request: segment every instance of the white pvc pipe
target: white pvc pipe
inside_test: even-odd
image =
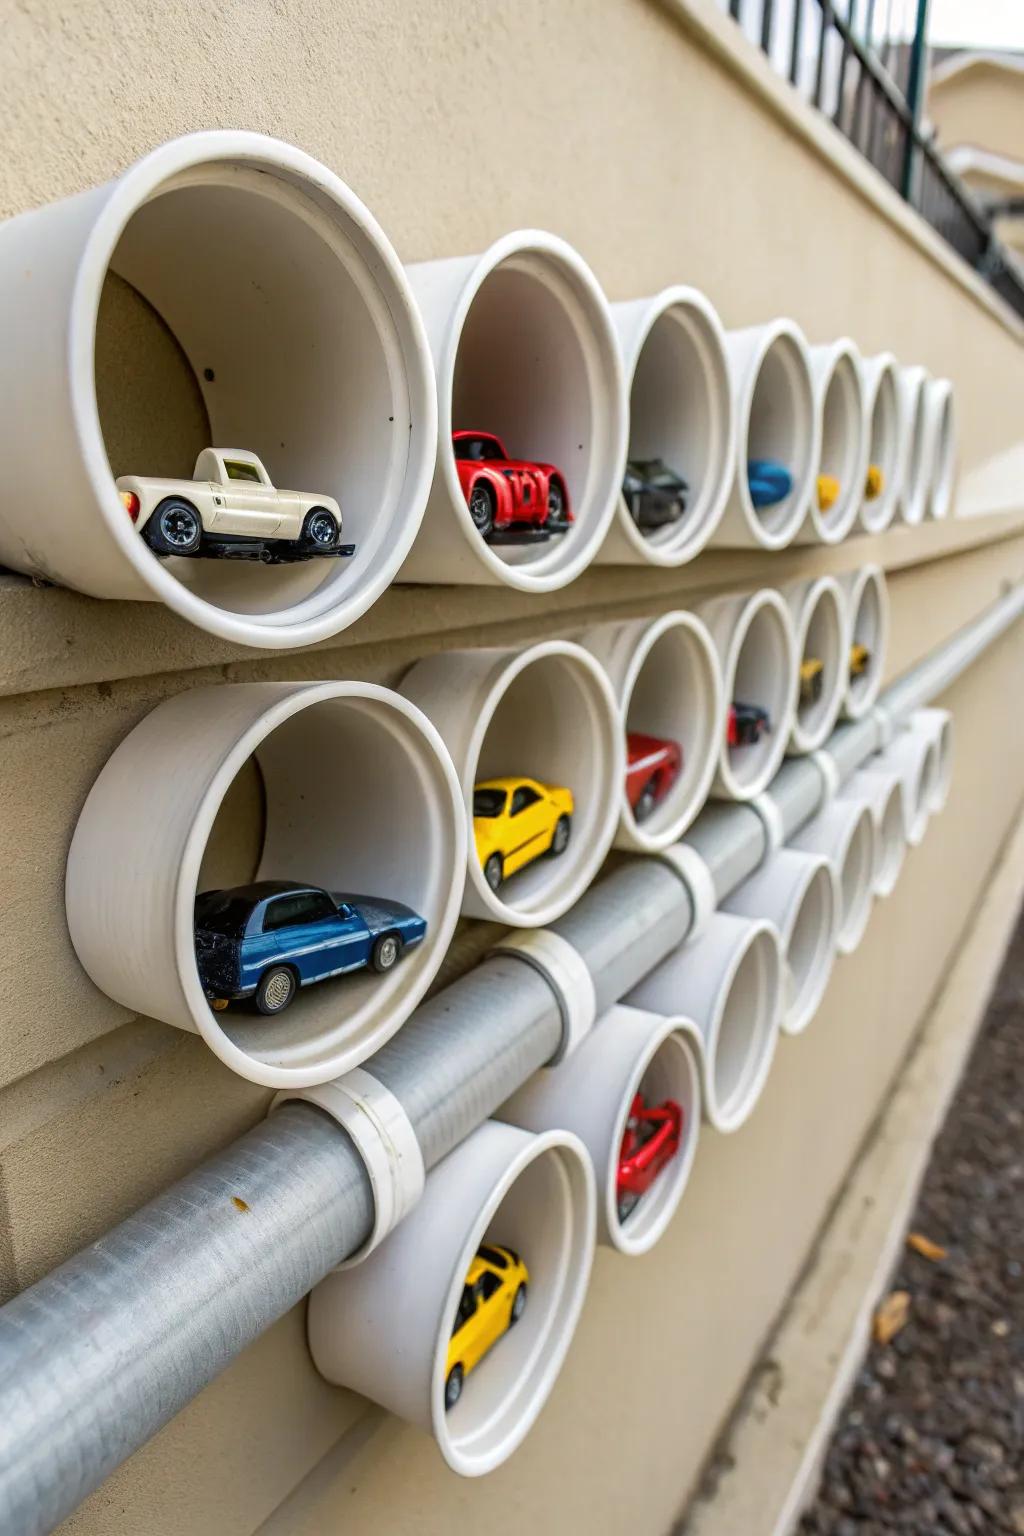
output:
[[[896,512],[899,497],[902,460],[896,362],[891,352],[860,360],[860,365],[867,446],[867,463],[881,470],[882,486],[879,494],[872,499],[863,498],[859,510],[860,525],[868,532],[881,532],[890,525]]]
[[[904,832],[906,841],[910,846],[917,847],[923,840],[940,780],[938,746],[923,733],[907,729],[899,731],[885,749],[865,761],[860,772],[871,773],[879,771],[898,774],[903,784]]]
[[[837,578],[845,594],[848,619],[847,638],[847,681],[841,712],[846,719],[859,720],[874,706],[880,691],[885,668],[890,626],[889,599],[884,571],[877,565],[871,564]],[[849,675],[849,650],[856,644],[866,646],[869,655],[866,669],[856,677]]]
[[[854,773],[840,788],[837,798],[864,806],[870,812],[875,832],[875,851],[872,883],[874,894],[879,897],[889,896],[895,887],[905,858],[907,817],[904,805],[904,781],[895,773],[877,770],[869,773],[862,770]]]
[[[723,514],[735,457],[735,421],[723,329],[716,311],[704,295],[691,288],[675,286],[652,297],[612,305],[612,313],[621,352],[629,404],[629,459],[660,459],[687,482],[686,510],[681,518],[649,532],[639,529],[621,494],[606,539],[597,557],[599,563],[678,566],[693,558],[708,542]]]
[[[926,369],[920,366],[898,368],[897,385],[901,448],[900,488],[898,498],[898,515],[904,523],[917,525],[924,519],[929,485],[930,466],[925,462],[926,437],[925,414],[925,391],[929,376]]]
[[[362,1264],[329,1275],[310,1294],[308,1340],[315,1366],[327,1380],[357,1391],[433,1436],[447,1465],[463,1476],[482,1476],[503,1464],[523,1441],[539,1414],[557,1378],[577,1324],[589,1279],[595,1240],[595,1185],[589,1155],[577,1138],[557,1129],[538,1136],[492,1119],[478,1128],[430,1172],[421,1202]],[[447,1413],[444,1404],[448,1350],[466,1273],[482,1241],[514,1249],[528,1268],[527,1296],[520,1318],[465,1377],[461,1397]]]
[[[521,649],[487,649],[438,653],[415,664],[402,681],[401,691],[433,721],[451,756],[460,782],[466,820],[471,827],[474,784],[496,777],[523,776],[572,791],[574,803],[569,844],[560,856],[543,855],[506,879],[497,892],[487,884],[470,830],[466,853],[468,873],[463,898],[463,912],[518,927],[538,927],[552,922],[576,902],[596,875],[611,845],[618,824],[625,766],[625,745],[619,710],[606,672],[589,652],[570,641],[550,640]]]
[[[519,230],[502,237],[482,254],[411,265],[406,272],[423,315],[437,381],[438,433],[434,479],[420,533],[399,577],[404,581],[503,585],[534,592],[554,591],[576,578],[592,560],[603,541],[620,496],[628,427],[621,363],[608,303],[593,273],[576,250],[565,241],[539,230]],[[457,429],[496,433],[512,458],[554,464],[564,475],[574,520],[568,531],[541,542],[518,545],[487,544],[473,525],[457,475],[450,434]]]
[[[99,988],[132,1011],[199,1034],[226,1065],[251,1081],[280,1089],[322,1083],[356,1066],[392,1037],[422,997],[441,963],[458,918],[466,850],[464,803],[454,769],[437,732],[423,714],[395,693],[366,683],[253,683],[192,689],[162,703],[137,725],[110,757],[88,795],[72,839],[65,880],[69,934],[82,965]],[[426,936],[385,975],[366,969],[301,988],[286,1012],[271,1018],[233,1009],[214,1013],[202,989],[194,948],[194,899],[199,891],[249,883],[254,879],[282,879],[402,902],[427,920]],[[248,786],[251,815],[243,817],[238,794]]]
[[[389,585],[412,544],[428,493],[436,436],[436,402],[426,338],[407,280],[388,240],[366,208],[333,172],[289,144],[248,132],[214,131],[177,138],[148,154],[107,185],[21,215],[0,226],[0,563],[100,597],[162,601],[190,622],[233,642],[272,648],[307,645],[335,634],[362,614]],[[168,327],[206,418],[206,442],[249,448],[261,456],[275,485],[336,497],[343,512],[343,538],[356,544],[354,557],[275,566],[213,558],[163,559],[151,552],[131,523],[114,484],[116,473],[192,475],[197,450],[187,426],[178,427],[172,393],[157,436],[118,374],[106,384],[115,404],[103,410],[97,398],[97,319],[109,273],[125,281]],[[110,464],[107,444],[124,437],[125,421],[154,457]]]
[[[694,1051],[686,1036],[695,1029],[689,1022],[618,1005],[603,1016],[577,1049],[559,1065],[543,1069],[496,1112],[497,1117],[538,1133],[561,1127],[579,1137],[589,1152],[596,1173],[598,1241],[630,1256],[648,1252],[664,1233],[682,1198],[696,1154],[701,1108],[699,1071]],[[620,1153],[632,1102],[640,1092],[649,1108],[672,1099],[684,1112],[679,1150],[623,1221],[618,1214],[617,1182]]]
[[[624,998],[628,1005],[694,1021],[697,1033],[704,1112],[709,1122],[720,1132],[736,1131],[752,1113],[767,1078],[776,1046],[783,1003],[782,960],[778,933],[772,924],[715,911],[698,935],[679,947]]]
[[[751,745],[730,748],[723,728],[712,793],[715,797],[738,800],[751,799],[765,788],[781,764],[789,740],[795,707],[795,644],[790,610],[778,592],[768,588],[747,594],[729,594],[698,605],[696,612],[708,628],[719,659],[726,713],[736,700],[768,710],[771,732]]]
[[[859,351],[849,338],[841,338],[827,345],[810,347],[809,354],[816,407],[820,420],[820,453],[816,474],[833,477],[839,482],[839,494],[831,508],[821,510],[816,484],[812,487],[806,521],[797,536],[797,542],[835,544],[847,537],[862,505],[868,449]]]
[[[781,549],[793,541],[806,515],[815,481],[820,450],[820,420],[815,405],[808,350],[802,331],[791,320],[779,319],[770,323],[725,333],[736,418],[736,455],[731,490],[721,522],[712,539],[715,546]],[[770,459],[780,462],[791,472],[793,482],[789,495],[773,506],[755,509],[748,488],[748,462],[752,459]]]
[[[785,847],[770,855],[764,864],[723,901],[720,910],[746,918],[767,920],[778,930],[784,962],[783,999],[780,1026],[785,1034],[800,1035],[812,1021],[827,987],[834,964],[838,908],[836,871],[826,858]]]
[[[949,515],[954,492],[956,473],[956,434],[953,386],[947,378],[927,380],[924,392],[924,423],[925,441],[923,457],[928,476],[928,483],[925,510],[928,517],[942,520]]]
[[[866,928],[871,909],[876,858],[874,825],[870,812],[862,804],[836,799],[821,810],[791,838],[791,847],[827,858],[835,869],[839,899],[836,946],[841,954],[850,954],[858,947]]]
[[[682,767],[675,781],[646,818],[638,822],[624,786],[620,790],[619,819],[614,846],[636,851],[655,852],[678,840],[706,802],[717,764],[724,727],[724,698],[717,654],[704,624],[692,613],[676,611],[658,617],[596,627],[582,636],[582,642],[607,671],[618,702],[622,733],[641,733],[677,743],[682,755]]]
[[[949,711],[937,708],[927,708],[914,711],[908,722],[908,728],[923,737],[934,746],[936,754],[934,773],[930,775],[927,784],[927,801],[929,814],[938,814],[943,810],[947,801],[951,784],[953,760],[953,721]]]
[[[848,617],[846,593],[832,576],[823,576],[816,579],[792,584],[781,590],[793,618],[795,663],[797,672],[796,703],[787,751],[792,755],[803,755],[820,747],[833,729],[848,686]],[[800,667],[812,658],[822,663],[820,693],[806,702],[800,685]]]

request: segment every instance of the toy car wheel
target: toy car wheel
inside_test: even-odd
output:
[[[487,883],[492,892],[497,892],[501,885],[504,877],[503,866],[503,860],[499,854],[495,853],[488,857],[484,866],[484,876]]]
[[[563,489],[559,482],[553,479],[549,482],[548,495],[548,517],[550,521],[562,521],[565,511],[565,497]]]
[[[551,855],[558,856],[565,852],[570,840],[571,830],[571,818],[567,815],[561,815],[557,821],[549,851]]]
[[[143,537],[151,549],[157,554],[186,556],[195,554],[199,550],[202,533],[202,523],[198,510],[184,498],[169,497],[159,503],[144,528]]]
[[[513,1300],[511,1311],[509,1326],[514,1326],[520,1319],[525,1309],[528,1289],[526,1283],[521,1283],[518,1287]]]
[[[303,541],[308,548],[316,550],[329,550],[337,544],[340,533],[338,522],[330,511],[323,507],[314,507],[307,515],[303,528]]]
[[[291,1003],[297,990],[294,973],[286,966],[276,966],[268,969],[262,976],[256,990],[255,999],[257,1010],[264,1015],[276,1015],[284,1011]]]
[[[372,968],[379,973],[387,972],[397,963],[401,952],[401,940],[395,933],[379,935],[374,944],[371,957]]]
[[[458,1401],[462,1392],[464,1376],[462,1365],[456,1364],[452,1368],[447,1377],[445,1384],[445,1393],[444,1402],[446,1411],[450,1411]]]
[[[634,810],[634,818],[638,823],[647,819],[655,808],[657,798],[655,781],[651,779],[645,785],[636,803]]]
[[[475,528],[485,539],[493,531],[495,507],[493,494],[488,486],[482,482],[478,482],[472,486],[468,501],[468,508]]]

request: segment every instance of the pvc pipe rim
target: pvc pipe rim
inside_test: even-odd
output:
[[[804,520],[814,487],[820,444],[820,425],[815,404],[807,344],[803,332],[793,321],[780,318],[759,328],[761,334],[739,382],[736,401],[737,453],[734,487],[741,514],[754,544],[772,550],[782,549],[793,542]],[[766,519],[753,504],[749,494],[748,472],[750,420],[761,375],[769,356],[778,347],[785,359],[784,366],[794,397],[796,414],[805,414],[809,424],[806,447],[793,488],[781,511],[779,507],[765,509],[771,516]]]
[[[859,510],[860,524],[867,533],[883,532],[891,523],[896,513],[901,489],[901,463],[897,364],[893,353],[886,352],[861,361],[865,417],[865,436],[868,463],[877,463],[883,472],[884,482],[881,494],[871,502],[862,498]]]
[[[304,152],[280,140],[249,131],[216,129],[185,135],[157,147],[118,176],[87,237],[74,282],[68,333],[68,389],[78,443],[98,511],[117,546],[151,592],[180,616],[221,638],[267,649],[306,645],[333,636],[365,612],[389,585],[414,540],[426,502],[432,473],[431,448],[436,430],[436,400],[428,344],[405,273],[383,231],[366,207],[334,173]],[[391,553],[375,577],[354,590],[343,604],[324,603],[323,586],[298,605],[292,618],[287,609],[256,618],[224,609],[190,591],[144,547],[122,508],[103,443],[93,364],[94,341],[101,289],[119,240],[135,212],[182,173],[208,171],[220,161],[231,161],[279,175],[282,169],[330,199],[372,245],[378,262],[403,305],[410,349],[406,370],[414,428],[410,438],[408,484],[402,497],[412,511],[395,530]]]
[[[927,497],[926,514],[938,521],[949,516],[953,496],[956,464],[955,415],[953,387],[949,378],[931,379],[926,386],[926,409],[931,416],[934,448]]]
[[[887,585],[883,569],[874,563],[862,567],[843,582],[847,594],[848,642],[851,647],[864,632],[863,623],[867,615],[871,651],[867,672],[862,676],[848,681],[842,704],[842,715],[851,720],[862,719],[873,707],[880,693],[889,640],[890,618]]]
[[[775,706],[771,737],[755,771],[742,776],[733,768],[723,729],[714,785],[724,799],[751,800],[766,788],[781,764],[789,740],[795,703],[794,650],[791,619],[788,607],[778,592],[769,587],[736,599],[740,604],[730,622],[724,644],[716,635],[713,620],[709,624],[720,657],[724,699],[726,711],[735,696],[736,675],[746,642],[755,623],[762,613],[773,613],[779,626],[783,655],[777,659],[776,674],[783,680],[772,701]],[[712,608],[714,601],[698,610],[701,617]],[[743,751],[759,751],[759,744]]]
[[[781,1010],[781,951],[777,929],[766,920],[750,920],[745,942],[737,947],[727,966],[708,1033],[705,1096],[709,1119],[716,1129],[727,1134],[738,1130],[750,1116],[760,1096],[770,1071],[778,1039]],[[722,1101],[718,1091],[718,1054],[721,1048],[723,1027],[727,1024],[726,1011],[739,977],[752,964],[756,966],[757,1001],[752,1029],[746,1048],[746,1056],[736,1082]]]
[[[548,592],[561,588],[579,576],[596,555],[614,516],[621,483],[618,472],[625,461],[628,425],[620,355],[605,295],[589,265],[566,240],[540,229],[522,229],[506,233],[476,258],[450,313],[436,361],[438,425],[436,467],[457,522],[471,551],[487,572],[501,583],[523,591]],[[507,563],[490,549],[472,522],[457,475],[451,446],[452,422],[452,396],[458,350],[469,311],[488,276],[517,257],[539,256],[559,269],[587,300],[593,341],[601,348],[610,378],[615,433],[605,449],[606,469],[595,478],[607,481],[593,496],[596,503],[586,539],[577,538],[575,554],[569,560],[562,559],[568,542],[582,525],[582,514],[576,509],[577,522],[547,553],[531,563],[517,566]]]
[[[826,625],[826,640],[831,642],[832,654],[822,657],[827,680],[819,700],[806,712],[810,719],[802,718],[798,675],[797,697],[790,739],[790,750],[798,754],[810,753],[822,746],[834,728],[845,695],[848,666],[845,642],[848,610],[843,590],[833,576],[825,575],[800,586],[798,598],[794,602],[795,655],[798,672],[807,652],[815,619],[823,603],[831,607],[834,624]]]
[[[815,486],[810,495],[808,521],[817,539],[826,544],[836,544],[846,538],[855,522],[862,503],[867,463],[867,443],[859,352],[851,338],[843,337],[829,344],[809,349],[815,387],[816,407],[821,418],[821,443],[818,469],[820,473],[838,473],[840,494],[833,506],[824,512],[820,508]],[[839,408],[846,415],[844,451],[832,468],[825,462],[827,451],[827,419],[834,390],[839,387],[843,404]]]
[[[666,538],[645,537],[628,511],[620,490],[613,520],[630,550],[641,562],[667,568],[678,567],[693,559],[709,542],[722,519],[729,494],[731,469],[736,453],[736,424],[725,344],[725,331],[716,309],[702,292],[692,287],[673,284],[647,300],[645,312],[628,348],[622,343],[625,398],[630,402],[636,373],[644,349],[656,325],[673,314],[686,331],[692,346],[702,357],[707,374],[713,378],[707,394],[713,425],[708,469],[699,488],[696,501]],[[632,307],[629,303],[612,306],[613,314]]]
[[[925,422],[925,392],[929,376],[926,369],[917,364],[898,370],[901,419],[901,430],[904,438],[903,465],[899,498],[899,511],[903,521],[912,526],[921,523],[925,515],[929,485],[930,467],[923,462],[926,435]]]

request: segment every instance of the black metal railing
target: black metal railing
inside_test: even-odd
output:
[[[733,18],[809,102],[832,119],[842,133],[929,224],[1023,317],[1024,313],[1024,278],[993,233],[991,211],[981,206],[947,164],[939,149],[920,129],[907,96],[916,97],[914,49],[909,45],[874,37],[876,0],[719,0]]]

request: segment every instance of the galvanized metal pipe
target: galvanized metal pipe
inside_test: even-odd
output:
[[[323,1276],[364,1241],[373,1223],[368,1176],[347,1136],[320,1111],[304,1103],[291,1103],[0,1309],[0,1528],[6,1536],[43,1536]],[[540,975],[511,955],[492,958],[421,1006],[403,1029],[368,1065],[405,1106],[430,1168],[554,1055],[562,1021],[554,995]],[[554,928],[580,952],[591,972],[600,1010],[617,1000],[685,938],[693,918],[686,886],[656,858],[625,861],[590,890]],[[1024,613],[1023,583],[895,684],[880,701],[884,716],[840,727],[827,744],[844,778],[883,742],[885,716],[894,721],[936,697]],[[765,852],[765,825],[750,807],[714,805],[701,816],[687,838],[706,858],[720,900],[756,868]],[[824,788],[816,769],[808,763],[787,765],[769,790],[788,836],[815,812]]]

